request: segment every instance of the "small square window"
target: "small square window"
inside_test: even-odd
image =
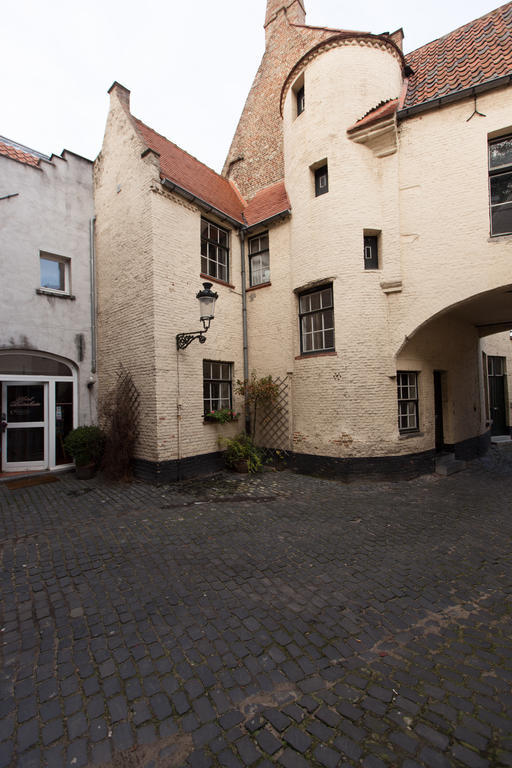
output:
[[[249,256],[250,278],[250,285],[253,286],[268,283],[270,282],[269,251],[269,238],[268,231],[259,235],[249,239]]]
[[[207,360],[203,360],[203,412],[205,414],[225,408],[232,408],[232,363]]]
[[[315,177],[315,195],[319,196],[328,192],[328,168],[327,163],[314,171]]]
[[[69,293],[70,289],[70,281],[69,277],[70,265],[70,260],[66,258],[46,253],[40,253],[40,286],[42,289],[64,293]]]
[[[363,239],[364,241],[364,269],[373,270],[379,268],[378,243],[378,235],[365,235]]]

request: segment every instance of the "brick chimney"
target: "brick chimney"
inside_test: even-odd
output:
[[[304,0],[267,0],[267,6],[264,26],[267,42],[281,22],[286,18],[289,23],[296,24],[305,24],[306,13],[304,5]]]

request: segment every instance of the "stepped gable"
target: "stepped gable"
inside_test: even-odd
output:
[[[16,146],[7,143],[2,139],[0,142],[0,155],[7,157],[18,162],[36,167],[38,167],[41,158],[31,154],[27,151],[23,151]]]
[[[239,222],[243,224],[243,211],[245,204],[232,183],[161,135],[150,128],[137,118],[132,117],[135,125],[147,147],[159,155],[161,178],[167,179],[197,197]]]
[[[277,183],[259,191],[255,195],[249,202],[245,211],[245,218],[248,226],[250,227],[260,222],[263,222],[271,218],[280,214],[287,214],[290,210],[290,204],[283,179]]]
[[[512,3],[508,3],[438,39],[433,41],[406,55],[406,61],[414,74],[410,76],[404,105],[405,109],[494,80],[512,73]]]

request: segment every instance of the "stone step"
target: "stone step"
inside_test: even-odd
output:
[[[507,444],[508,443],[512,442],[512,437],[509,435],[500,435],[496,436],[492,436],[491,439],[491,443],[495,445]]]
[[[444,454],[436,458],[436,463],[435,472],[440,475],[447,476],[463,470],[466,468],[466,462],[455,458],[454,454],[450,453],[451,454]]]

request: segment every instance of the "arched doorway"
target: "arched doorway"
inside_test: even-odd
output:
[[[53,469],[71,463],[64,450],[63,440],[77,422],[77,371],[71,362],[45,353],[11,349],[0,351],[1,416],[2,420],[1,472]]]

